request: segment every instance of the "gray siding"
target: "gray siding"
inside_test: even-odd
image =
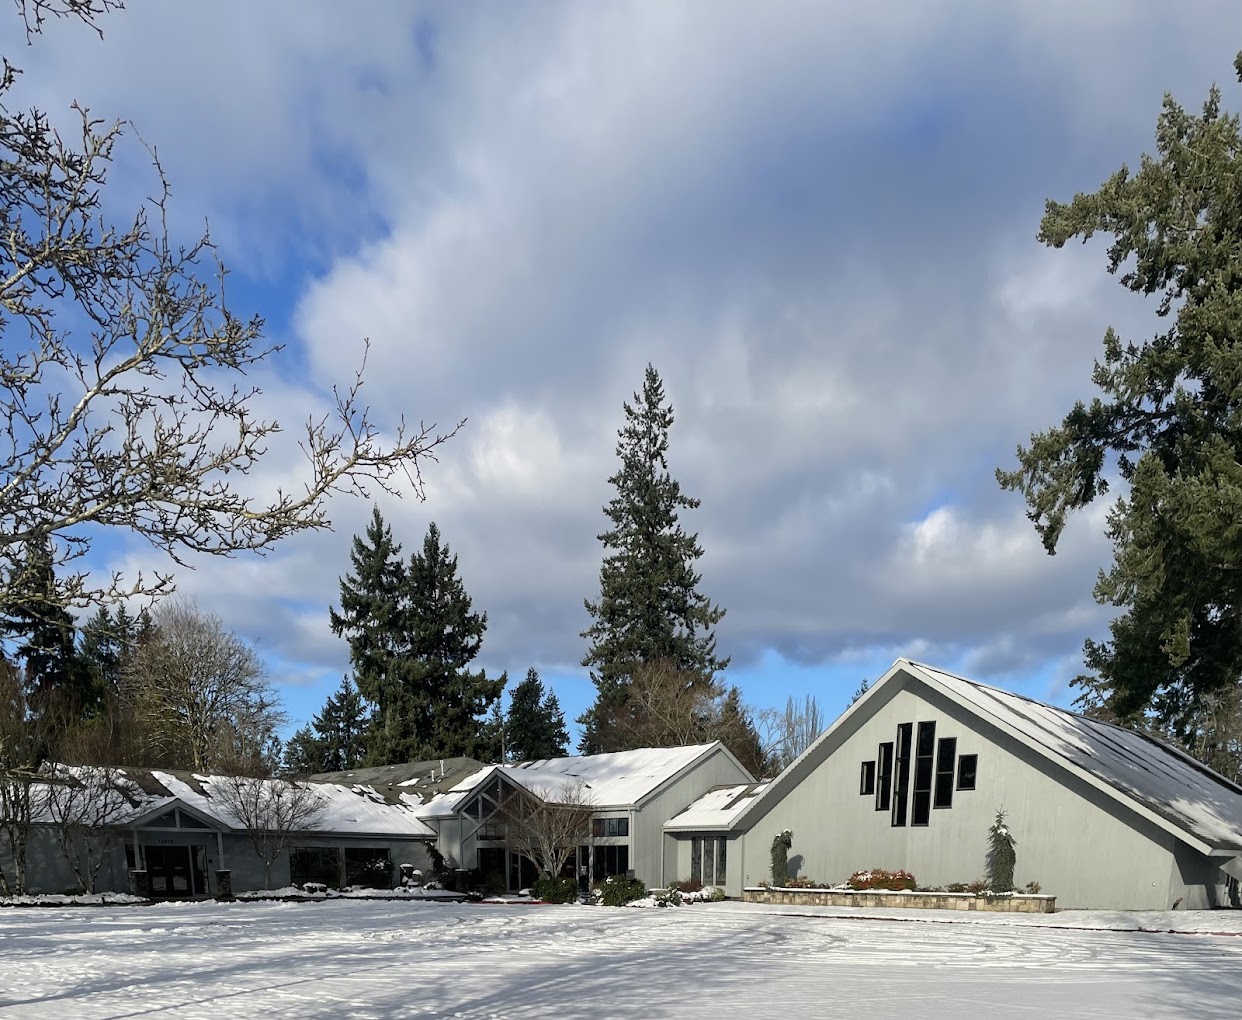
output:
[[[245,835],[226,834],[222,836],[224,855],[221,863],[217,834],[211,830],[140,830],[139,839],[143,847],[202,845],[206,848],[208,894],[216,892],[216,871],[223,867],[231,871],[233,890],[237,892],[264,889],[265,883],[264,864]],[[54,830],[37,825],[32,831],[27,857],[28,888],[34,893],[64,893],[77,885],[77,879],[62,852]],[[394,865],[394,880],[400,863],[411,863],[425,872],[430,866],[430,858],[424,842],[392,838],[320,834],[297,839],[294,846],[375,847],[387,848]],[[132,830],[125,830],[124,840],[113,848],[97,875],[96,890],[102,892],[126,892],[130,889],[125,844],[132,842]],[[271,888],[287,887],[291,880],[288,852],[272,862]],[[7,857],[4,862],[7,873],[12,874]]]
[[[635,811],[631,825],[631,869],[650,887],[661,887],[673,881],[689,877],[688,870],[683,874],[670,873],[667,869],[674,861],[665,852],[664,824],[713,787],[749,783],[753,779],[721,748],[716,748]]]
[[[815,761],[800,762],[747,821],[742,870],[746,885],[768,879],[770,840],[785,827],[793,831],[789,871],[820,881],[842,881],[856,870],[877,867],[912,870],[921,885],[971,881],[983,874],[987,830],[1002,807],[1017,843],[1016,885],[1038,880],[1044,892],[1058,896],[1058,907],[1168,909],[1177,895],[1187,896],[1183,883],[1175,883],[1175,837],[952,703],[918,685],[914,691],[894,681],[878,692],[886,699],[846,722],[820,749]],[[957,737],[957,754],[978,754],[978,779],[975,791],[955,791],[950,809],[932,809],[929,826],[892,827],[888,812],[875,811],[875,798],[859,794],[860,762],[876,759],[878,743],[894,740],[898,723],[935,720],[937,737]],[[1188,866],[1186,876],[1197,882],[1204,876]]]

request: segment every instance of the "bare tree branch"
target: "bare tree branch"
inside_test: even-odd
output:
[[[589,789],[583,782],[567,783],[544,799],[522,788],[513,788],[504,795],[495,817],[504,828],[506,846],[533,864],[543,876],[558,877],[579,846],[591,837],[591,821],[594,808]]]
[[[271,889],[271,871],[273,863],[299,839],[318,829],[326,806],[326,800],[321,792],[311,783],[279,779],[261,779],[245,777],[213,777],[210,783],[211,794],[233,815],[239,827],[246,831],[258,856],[263,860],[265,867],[265,889]]]
[[[5,60],[0,81],[0,387],[0,578],[26,543],[53,538],[58,568],[82,558],[100,527],[134,533],[181,565],[193,556],[262,552],[291,535],[330,527],[326,498],[339,491],[368,497],[375,488],[399,495],[405,487],[422,499],[421,463],[465,423],[439,433],[434,424],[407,425],[403,418],[382,429],[362,395],[367,342],[355,378],[332,391],[329,412],[308,416],[299,442],[305,459],[305,480],[264,494],[247,478],[275,455],[270,445],[283,426],[256,413],[260,389],[245,378],[281,350],[262,339],[263,320],[237,316],[226,301],[224,269],[208,232],[187,246],[173,241],[168,226],[169,185],[154,149],[148,147],[155,181],[154,195],[125,223],[105,220],[103,196],[126,124],[106,124],[78,105],[79,135],[67,141],[40,111],[11,111],[4,103],[18,72]],[[57,597],[63,605],[99,604],[133,595],[157,596],[172,589],[170,573],[92,582],[83,569],[60,576]],[[77,17],[88,24],[117,5],[113,0],[16,0],[29,34],[38,34],[46,16]],[[0,579],[0,610],[13,595],[8,581]]]

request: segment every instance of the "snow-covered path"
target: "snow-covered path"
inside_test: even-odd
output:
[[[1063,913],[1025,925],[1003,915],[953,915],[921,911],[917,920],[791,915],[778,909],[727,903],[659,910],[334,901],[308,904],[167,904],[149,908],[0,909],[0,1016],[90,1020],[141,1016],[351,1018],[715,1017],[951,1017],[962,1020],[1001,1016],[1238,1018],[1242,1008],[1242,936],[1106,930],[1136,916]],[[1242,931],[1237,914],[1139,916],[1157,928],[1172,920],[1217,931]],[[1052,921],[1098,930],[1050,927]]]

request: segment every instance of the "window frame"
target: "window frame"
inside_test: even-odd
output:
[[[977,789],[978,769],[978,753],[973,754],[959,754],[957,760],[957,768],[956,791],[973,791]],[[970,781],[969,785],[965,785],[966,763],[971,762]]]
[[[937,753],[934,780],[932,810],[951,809],[957,769],[956,737],[941,737],[937,743]]]
[[[861,763],[860,786],[860,796],[874,796],[876,787],[876,760],[868,760]]]

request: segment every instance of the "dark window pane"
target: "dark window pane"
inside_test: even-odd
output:
[[[961,755],[958,760],[958,775],[957,790],[972,790],[976,789],[977,767],[977,754]]]
[[[719,838],[716,859],[716,885],[723,887],[726,882],[726,871],[727,839]]]
[[[951,808],[954,780],[954,774],[956,751],[956,738],[942,738],[938,741],[934,808]]]
[[[629,818],[623,818],[618,820],[618,836],[629,836]]]
[[[896,768],[891,823],[895,828],[907,825],[913,728],[912,722],[898,725],[896,748]]]
[[[876,811],[889,811],[891,803],[891,793],[894,744],[890,742],[886,742],[879,745],[878,780],[876,807]]]
[[[702,873],[703,877],[707,884],[712,884],[714,880],[715,866],[714,853],[716,840],[708,837],[704,842]]]
[[[860,795],[871,795],[875,793],[876,761],[864,761],[862,767],[860,785]]]
[[[593,818],[593,835],[597,837],[603,837],[605,834],[605,819],[599,818]]]
[[[702,881],[701,859],[702,851],[702,843],[701,839],[696,837],[691,839],[691,873],[690,878],[693,880]]]
[[[915,766],[913,805],[911,824],[917,826],[929,825],[934,771],[934,759],[936,722],[919,722],[917,733],[917,756]]]

